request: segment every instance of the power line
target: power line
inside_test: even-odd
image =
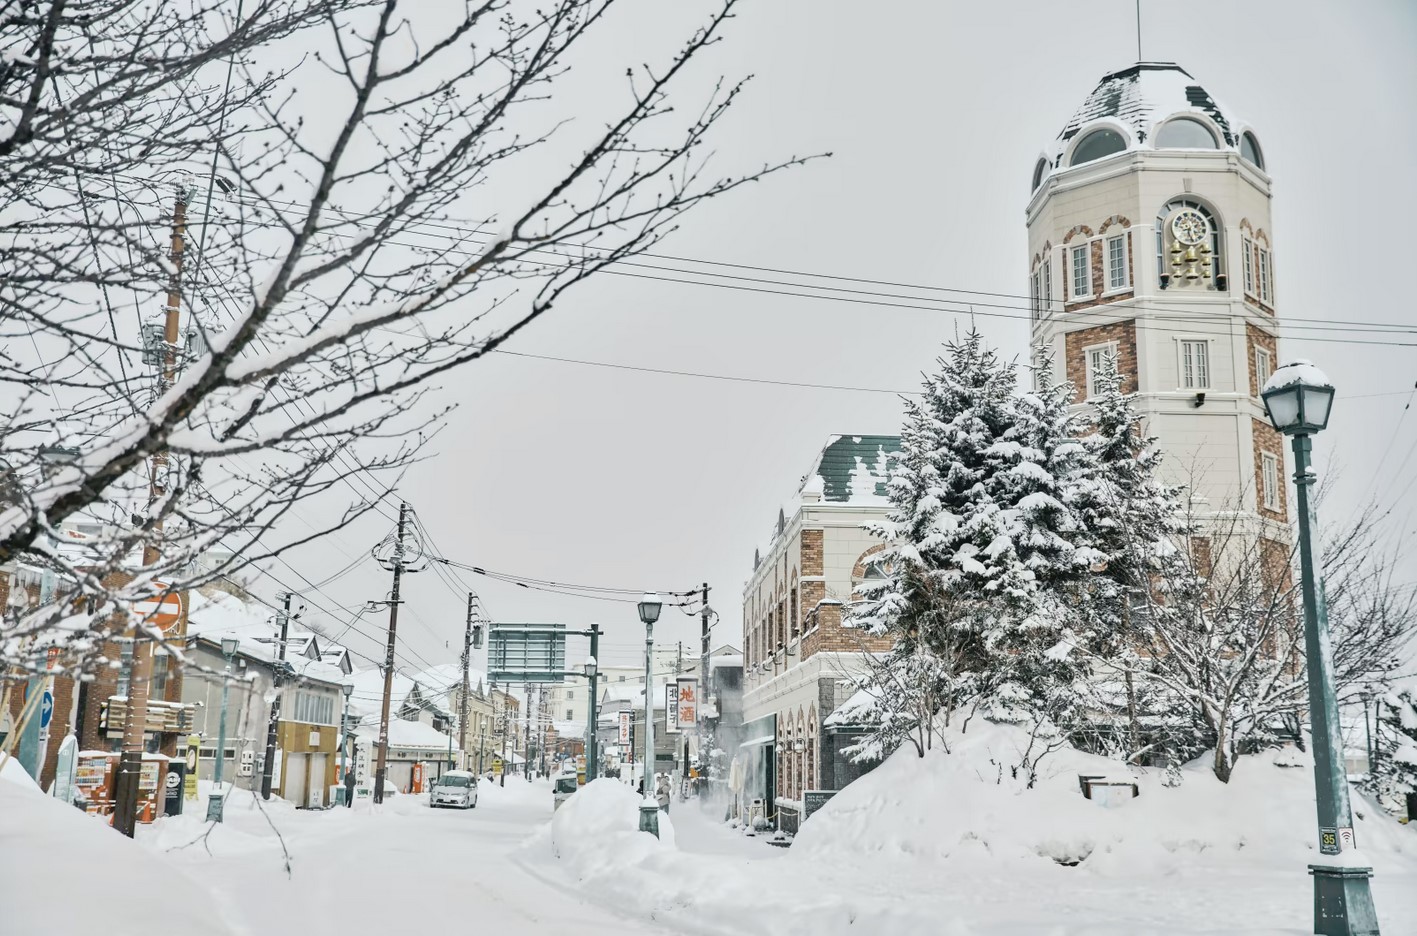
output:
[[[1029,295],[949,286],[920,284],[712,260],[644,251],[632,256],[675,262],[811,279],[990,298],[1015,299],[1030,303],[1034,297]],[[1334,319],[1287,316],[1273,323],[1280,327],[1303,327],[1290,324],[1296,322],[1333,325],[1337,327],[1316,329],[1326,331],[1359,327],[1378,329],[1397,334],[1417,334],[1417,329],[1383,322],[1363,322]],[[835,288],[785,282],[757,277],[740,277],[619,260],[614,265],[699,276],[715,276],[765,284],[827,290]],[[475,226],[465,227],[445,222],[421,221],[405,226],[406,230],[427,237],[438,236],[421,233],[423,228],[448,231],[459,235],[457,240],[482,245],[487,242],[467,234],[496,235],[494,231]],[[1175,308],[1128,304],[1126,308],[1174,314],[1177,321],[1192,321],[1199,316],[1231,318],[1234,313],[1187,310],[1182,317]],[[922,297],[900,296],[874,291],[838,290],[878,296],[1029,311],[1029,305],[994,305],[966,300],[927,300]],[[326,213],[344,216],[353,227],[374,228],[375,223],[340,209],[328,208]],[[570,248],[611,253],[613,248],[590,244],[566,244]],[[267,199],[269,206],[302,209],[300,203]],[[552,248],[531,248],[525,253],[548,253],[558,258],[569,259],[566,254],[558,253]],[[380,243],[417,248],[425,246],[386,238]],[[471,256],[472,252],[449,248],[447,254]],[[1066,313],[1070,318],[1093,311],[1094,309]],[[258,226],[271,226],[274,222],[253,222]],[[953,310],[962,315],[967,310]]]

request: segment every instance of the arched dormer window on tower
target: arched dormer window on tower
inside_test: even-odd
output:
[[[1075,166],[1107,157],[1125,151],[1127,144],[1126,138],[1117,130],[1107,127],[1100,127],[1085,134],[1072,151],[1068,166]]]
[[[1204,203],[1188,196],[1170,200],[1158,213],[1155,228],[1159,282],[1162,288],[1179,288],[1227,290],[1227,280],[1223,262],[1224,255],[1222,231],[1212,212]]]

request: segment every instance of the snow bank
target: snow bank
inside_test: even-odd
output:
[[[231,931],[213,917],[210,897],[173,862],[120,835],[101,820],[39,792],[32,783],[0,782],[0,931],[9,934],[54,933],[101,933],[107,936],[147,936],[162,928],[161,920],[201,921],[196,931],[213,936],[224,936]]]
[[[578,880],[589,881],[619,873],[654,860],[664,852],[674,850],[673,826],[666,813],[660,812],[660,838],[638,831],[641,797],[626,785],[610,778],[601,778],[587,784],[573,795],[556,811],[550,826],[550,841],[552,852]]]
[[[534,872],[555,865],[591,899],[674,930],[741,936],[853,936],[862,932],[909,936],[1236,936],[1292,936],[1311,931],[1311,885],[1305,865],[1317,857],[1311,764],[1294,750],[1242,758],[1229,786],[1218,783],[1203,762],[1182,769],[1180,786],[1166,787],[1160,770],[1133,769],[1068,748],[1042,758],[1031,788],[1020,763],[1028,741],[1023,731],[975,720],[967,734],[948,734],[949,754],[937,749],[922,759],[906,748],[839,793],[806,822],[785,856],[754,838],[746,849],[727,854],[702,847],[704,815],[684,816],[679,848],[665,848],[632,831],[639,799],[621,784],[598,780],[565,804],[524,865]],[[1417,914],[1417,827],[1403,827],[1355,796],[1357,840],[1375,869],[1373,891],[1384,932],[1408,932]],[[1079,774],[1136,784],[1141,796],[1109,806],[1082,796]]]
[[[1161,770],[1135,768],[1066,748],[1041,758],[1032,790],[1021,764],[1029,736],[1017,728],[975,721],[967,733],[952,732],[945,737],[952,752],[933,751],[922,759],[911,749],[900,750],[876,770],[844,789],[804,825],[792,848],[793,860],[821,860],[848,851],[880,858],[1005,865],[1042,861],[1081,866],[1093,873],[1126,877],[1151,871],[1169,873],[1185,868],[1301,868],[1318,857],[1312,761],[1294,748],[1241,758],[1228,786],[1217,781],[1204,758],[1183,768],[1179,786],[1165,787]],[[1378,873],[1417,873],[1417,836],[1354,794],[1357,840]],[[1136,784],[1139,795],[1108,808],[1083,796],[1079,776],[1097,776]]]

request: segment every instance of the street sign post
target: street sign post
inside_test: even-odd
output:
[[[566,627],[561,624],[491,624],[489,630],[488,663],[488,679],[501,683],[562,683],[566,675]]]

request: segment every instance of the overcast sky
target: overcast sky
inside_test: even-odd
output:
[[[751,1],[705,63],[726,74],[755,73],[748,96],[716,136],[725,167],[827,149],[835,156],[698,209],[658,252],[676,257],[1020,296],[1026,292],[1025,208],[1033,162],[1104,73],[1137,60],[1133,0],[1077,0],[1067,3]],[[401,488],[445,556],[500,572],[581,584],[684,590],[708,581],[720,620],[713,643],[741,643],[740,598],[753,553],[830,433],[896,432],[902,408],[890,393],[808,389],[654,374],[498,355],[451,376],[441,392],[459,404],[428,460],[410,470]],[[1409,210],[1417,202],[1416,7],[1408,2],[1144,2],[1142,6],[1143,57],[1180,63],[1216,98],[1255,126],[1273,179],[1276,295],[1280,316],[1417,325],[1407,282]],[[507,350],[637,367],[907,391],[968,316],[607,275],[577,289]],[[1347,344],[1363,335],[1335,330],[1282,340],[1280,358],[1310,357],[1340,388],[1330,429],[1315,444],[1323,469],[1337,453],[1341,472],[1327,520],[1377,496],[1394,537],[1416,546],[1417,413],[1402,411],[1417,378],[1417,333],[1378,344]],[[583,600],[521,588],[464,573],[495,620],[604,625],[603,665],[642,660],[643,634],[632,603]],[[577,75],[578,88],[614,87],[628,64],[661,58],[689,22],[690,3],[628,2]],[[465,600],[430,571],[405,578],[401,666],[457,660]],[[363,555],[393,524],[372,518],[289,558],[316,583]],[[1026,356],[1025,300],[993,297],[975,320],[989,340],[1011,355]],[[311,597],[328,608],[386,597],[388,575],[366,562]],[[360,652],[381,656],[383,613],[334,630]],[[657,638],[697,642],[698,621],[667,608]],[[928,297],[939,293],[818,280],[819,284]],[[759,279],[810,282],[769,272],[700,267]],[[803,292],[803,287],[719,280],[763,289]],[[1417,581],[1417,563],[1408,557],[1401,581]],[[270,599],[275,586],[258,577],[256,589]],[[634,269],[679,280],[703,278]]]

